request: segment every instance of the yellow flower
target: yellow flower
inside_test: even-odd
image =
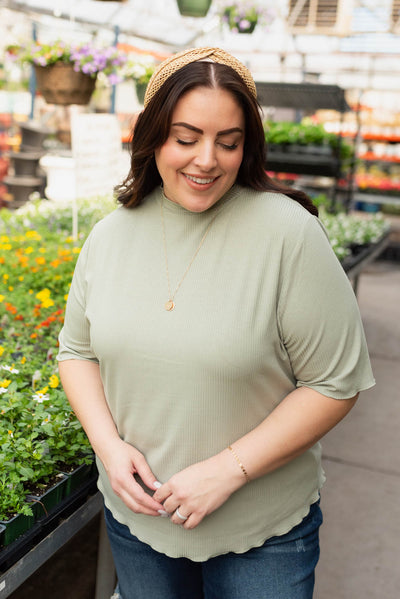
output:
[[[54,306],[54,301],[52,299],[48,298],[44,300],[43,300],[41,304],[41,307],[46,308],[53,306]]]
[[[10,250],[12,249],[12,245],[8,243],[5,243],[0,246],[0,248],[3,250]]]
[[[42,395],[46,394],[48,390],[48,386],[46,386],[40,390],[37,391],[37,394],[42,394]]]
[[[59,383],[59,379],[57,375],[54,374],[50,376],[49,385],[51,388],[55,388],[58,387]]]
[[[27,357],[23,356],[20,361],[21,361],[22,364],[25,364],[26,362],[26,358]]]
[[[5,297],[5,296],[0,294],[0,303],[4,301]]]
[[[27,232],[26,230],[25,237],[28,239],[36,240],[38,241],[42,239],[41,235],[36,231],[34,230],[28,230]]]
[[[5,281],[9,279],[9,275],[7,274],[3,274],[3,278]]]
[[[64,300],[67,301],[68,299],[68,294],[65,294],[64,296]]]
[[[0,346],[0,357],[4,352],[5,350],[3,346]]]
[[[37,298],[42,302],[50,297],[51,293],[51,291],[47,288],[45,288],[36,294],[36,298]]]
[[[7,379],[3,379],[5,380],[0,381],[0,387],[5,388],[9,388],[7,387],[11,384],[11,380]]]
[[[47,249],[46,251],[46,248],[42,247],[40,248],[39,249],[39,253],[46,253]]]
[[[9,241],[9,237],[5,235],[1,235],[0,238],[0,242],[5,243]]]
[[[81,250],[82,249],[78,247],[74,247],[72,250],[73,253],[75,254],[79,254]]]
[[[14,290],[14,287],[13,286],[9,286],[8,290],[10,291],[10,292]]]
[[[24,276],[20,275],[18,278],[18,280],[22,282],[24,280]]]
[[[28,254],[30,254],[34,251],[32,247],[30,246],[29,246],[25,249],[25,253]]]

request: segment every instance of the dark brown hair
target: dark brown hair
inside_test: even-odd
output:
[[[174,73],[169,77],[139,116],[134,127],[131,145],[131,167],[127,177],[116,189],[118,201],[129,208],[139,205],[150,192],[162,182],[155,161],[154,151],[165,143],[169,135],[172,115],[178,101],[183,94],[198,87],[220,88],[229,91],[234,97],[243,111],[245,119],[245,136],[243,158],[237,177],[237,184],[260,191],[273,191],[285,194],[298,202],[314,215],[318,215],[318,210],[304,192],[280,184],[270,178],[265,169],[266,145],[260,107],[257,101],[244,82],[234,69],[226,65],[207,61],[198,61],[186,65]]]

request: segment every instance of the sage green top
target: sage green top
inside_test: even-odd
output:
[[[121,437],[143,452],[155,476],[163,482],[180,469],[218,453],[264,420],[283,398],[297,386],[307,386],[331,398],[346,399],[374,384],[357,303],[349,281],[331,248],[320,221],[285,195],[234,186],[218,203],[205,212],[193,213],[168,200],[164,200],[165,231],[172,290],[178,285],[213,215],[218,213],[203,244],[176,295],[174,311],[168,312],[164,307],[168,294],[160,205],[163,193],[157,188],[135,209],[118,208],[94,227],[80,254],[68,300],[64,327],[60,335],[59,360],[78,359],[98,361],[107,401]],[[156,550],[173,557],[185,556],[198,562],[229,551],[240,553],[264,543],[271,536],[284,534],[301,521],[317,498],[324,480],[319,443],[283,467],[242,487],[190,532],[164,518],[132,513],[113,492],[101,462],[99,488],[115,518],[128,526],[133,534]]]

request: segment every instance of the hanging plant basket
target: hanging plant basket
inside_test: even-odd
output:
[[[179,11],[182,16],[197,17],[204,17],[206,16],[211,5],[211,0],[177,0]]]
[[[43,67],[35,65],[35,70],[38,90],[40,91],[47,103],[62,105],[69,105],[71,104],[84,105],[88,104],[95,88],[96,81],[96,77],[92,77],[81,72],[74,71],[72,64],[59,62],[52,65]]]
[[[257,24],[257,21],[251,23],[250,24],[248,27],[242,27],[244,28],[238,27],[238,33],[245,34],[252,34]]]
[[[136,91],[138,102],[142,105],[144,104],[144,100],[145,94],[147,87],[147,83],[140,83],[136,82]]]
[[[232,6],[225,9],[222,15],[222,19],[228,26],[230,30],[236,33],[248,34],[252,34],[258,22],[258,16],[254,9],[247,15],[238,13],[236,7]]]

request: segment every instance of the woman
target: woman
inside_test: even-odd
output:
[[[264,172],[264,136],[254,81],[244,65],[219,48],[186,50],[161,64],[147,87],[145,106],[136,123],[132,143],[131,171],[117,193],[122,206],[95,226],[80,255],[69,296],[64,327],[60,335],[60,372],[65,391],[94,448],[100,473],[99,486],[104,495],[106,520],[123,599],[236,599],[311,599],[319,553],[318,530],[322,520],[318,495],[324,481],[318,440],[351,410],[360,391],[374,385],[357,304],[349,282],[330,247],[316,211],[305,194],[277,186]]]

